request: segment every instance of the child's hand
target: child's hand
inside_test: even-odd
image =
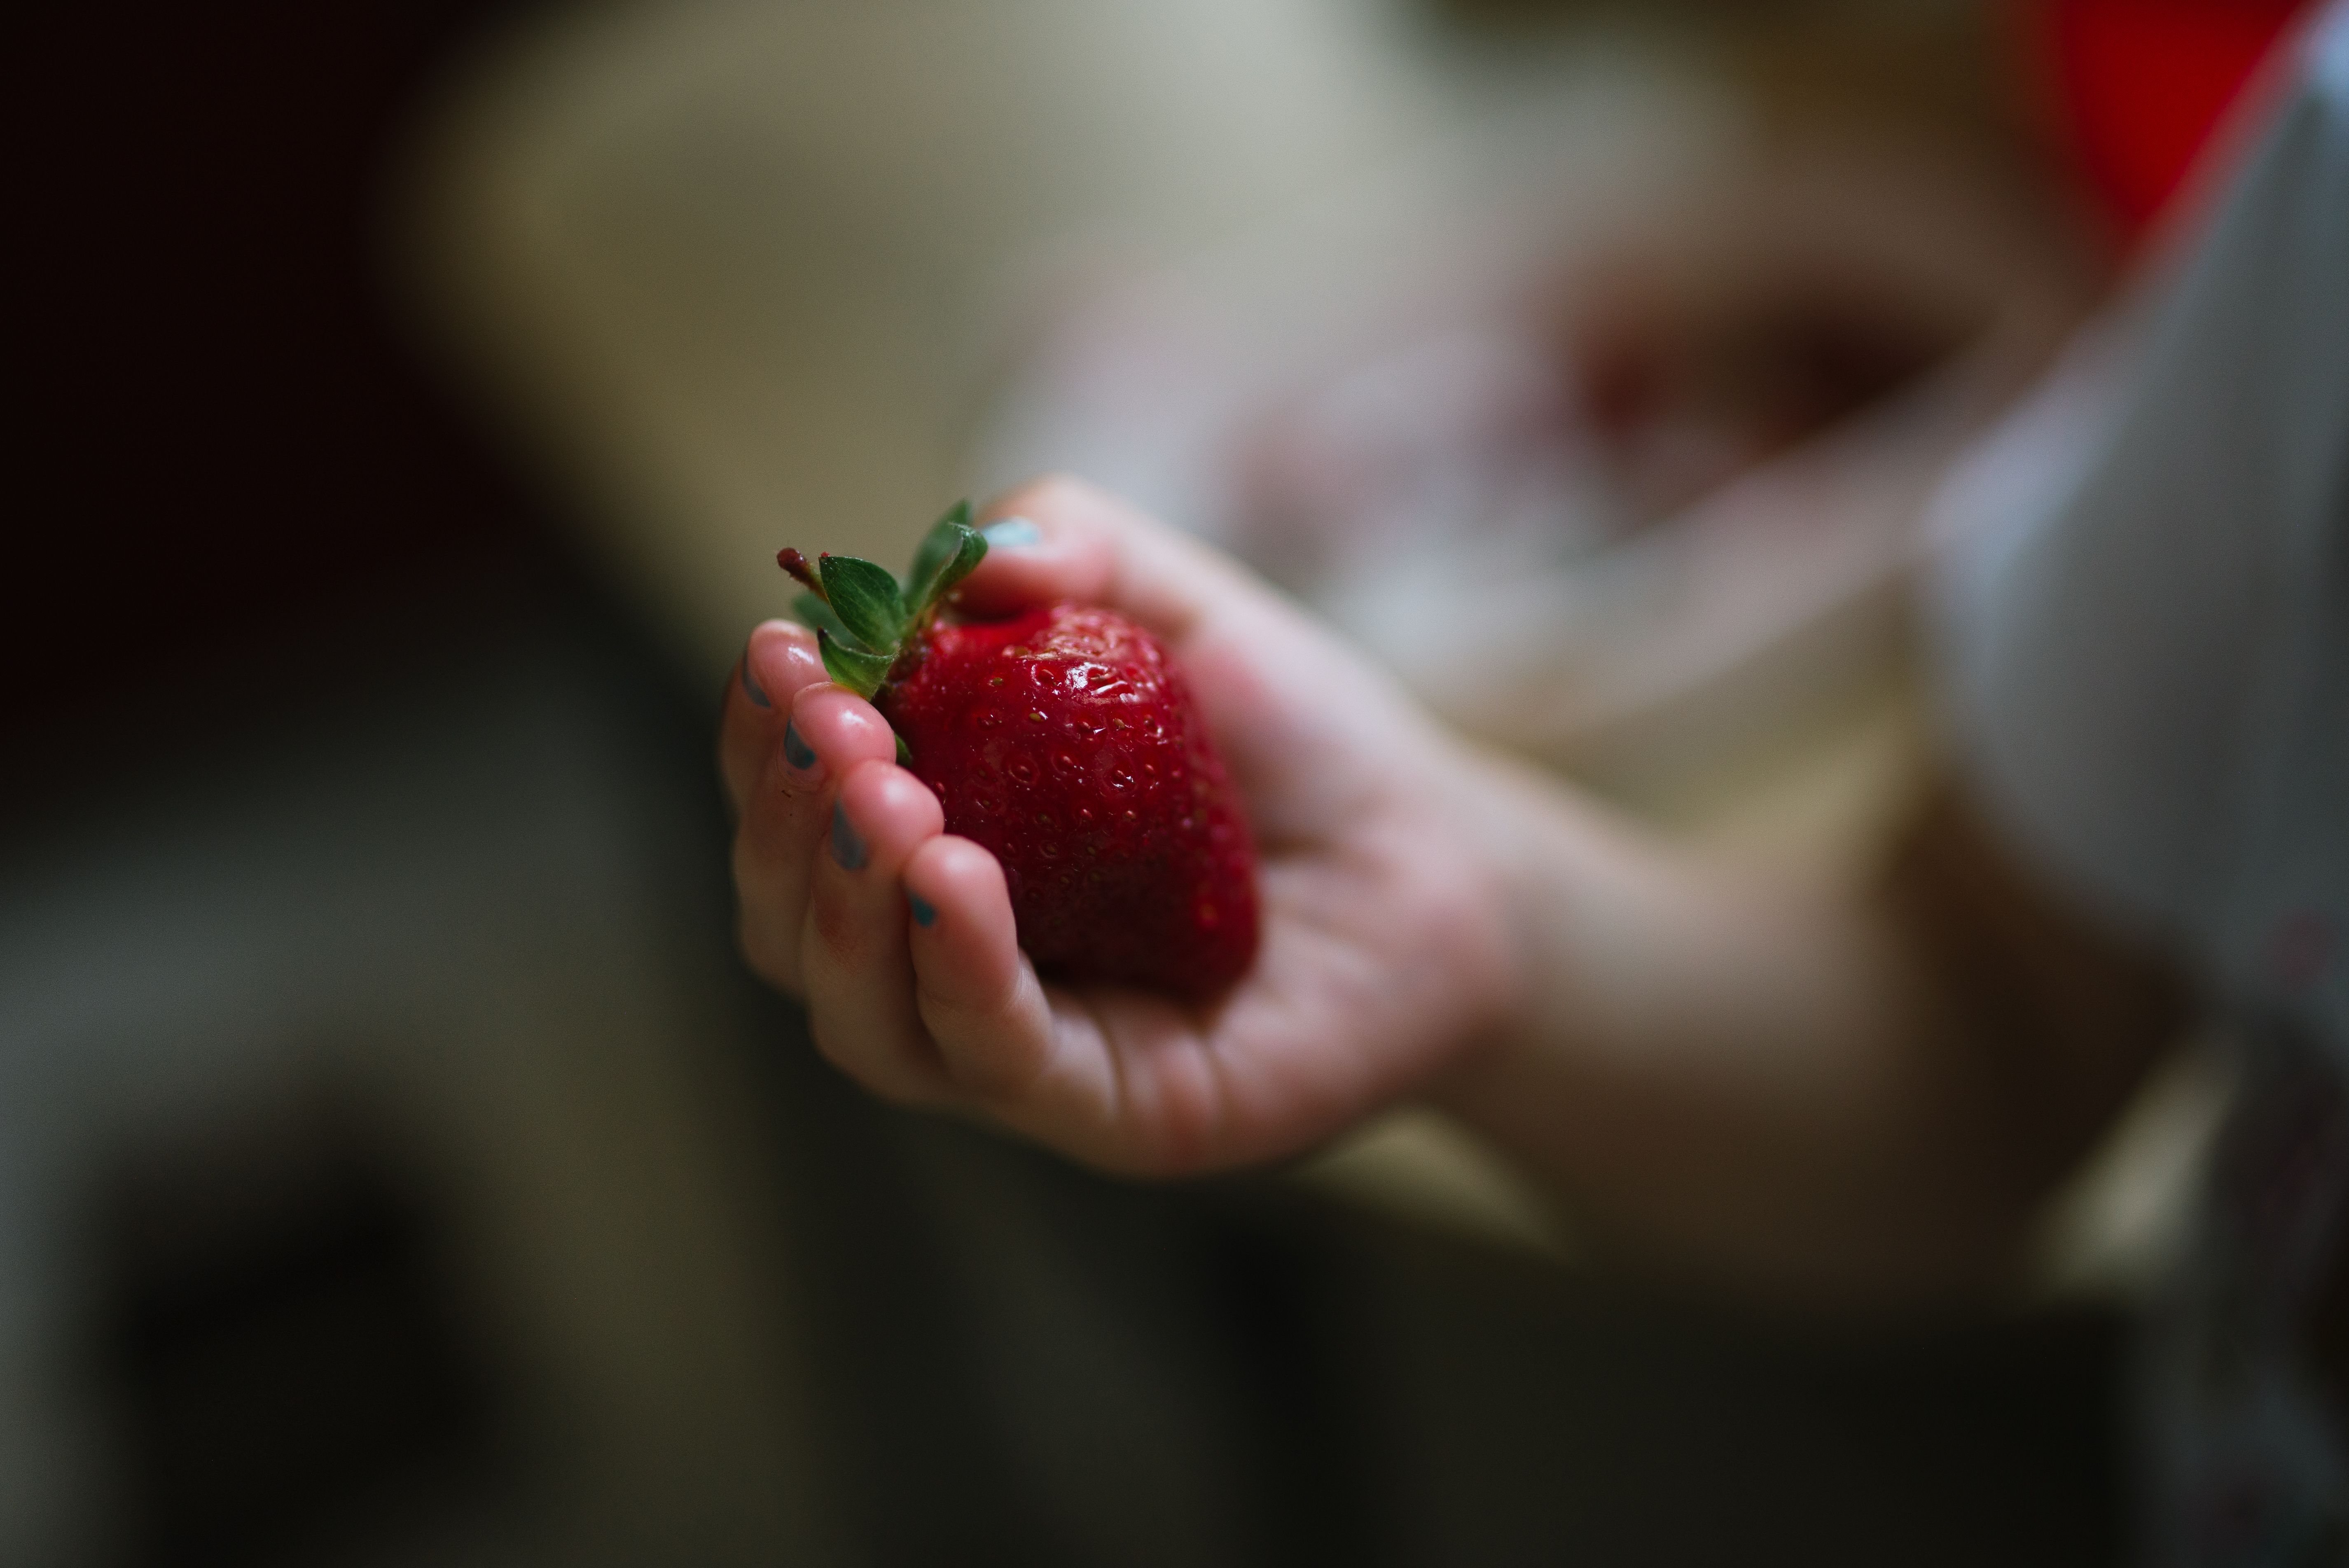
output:
[[[744,949],[761,975],[807,1002],[816,1042],[835,1063],[886,1099],[978,1111],[1092,1164],[1133,1172],[1188,1172],[1276,1157],[1310,1146],[1454,1067],[1509,1013],[1518,967],[1502,883],[1476,825],[1475,762],[1387,683],[1285,601],[1229,562],[1088,487],[1058,479],[1030,486],[990,510],[1033,521],[1035,542],[999,542],[963,590],[966,608],[987,615],[1068,598],[1115,608],[1160,635],[1177,655],[1247,808],[1262,856],[1263,943],[1254,969],[1230,995],[1202,1007],[1129,990],[1040,983],[1019,948],[1001,868],[982,847],[946,833],[931,790],[895,763],[892,732],[874,707],[825,680],[810,632],[781,622],[757,629],[726,707],[720,761],[741,820],[734,854]]]

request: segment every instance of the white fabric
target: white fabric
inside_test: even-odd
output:
[[[2091,905],[2178,953],[2252,1037],[2246,1098],[2225,1146],[2203,1244],[2150,1341],[2152,1554],[2194,1564],[2349,1563],[2349,1436],[2297,1357],[2297,1318],[2333,1251],[2349,1240],[2349,0],[2335,0],[2303,36],[2263,129],[2188,248],[2168,259],[1952,477],[1936,510],[1946,549],[1936,603],[1946,685],[1963,766],[2013,837]]]
[[[2232,985],[2260,986],[2256,953],[2278,908],[2338,901],[2349,872],[2349,775],[2344,775],[2344,654],[2349,459],[2349,12],[2335,5],[2310,52],[2326,62],[2284,108],[2195,252],[2099,330],[1955,478],[1939,511],[1955,542],[1942,584],[1945,667],[1969,760],[2031,847],[2116,916],[2173,938]],[[2323,1003],[2338,1030],[2349,1020],[2349,974],[2336,962]]]

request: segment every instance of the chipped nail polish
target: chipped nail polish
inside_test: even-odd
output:
[[[782,744],[785,759],[793,768],[804,770],[813,767],[818,759],[817,755],[798,732],[795,722],[788,720]]]
[[[754,676],[748,662],[748,653],[746,648],[739,666],[741,684],[746,695],[754,705],[762,709],[771,709],[772,703]]]
[[[934,907],[919,896],[909,892],[907,896],[911,914],[916,923],[923,928],[929,928],[936,923],[937,912]]]
[[[1012,516],[998,520],[980,531],[991,549],[1014,549],[1034,546],[1042,542],[1042,531],[1034,521],[1023,517]]]
[[[831,851],[835,861],[843,869],[853,872],[863,869],[868,861],[867,847],[856,831],[842,803],[835,801],[830,836]]]

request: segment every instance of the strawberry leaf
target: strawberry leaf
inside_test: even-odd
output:
[[[828,632],[855,652],[870,652],[861,641],[853,635],[828,603],[812,593],[803,593],[793,600],[793,613],[802,624],[821,632]]]
[[[894,655],[903,637],[906,620],[895,578],[883,568],[856,557],[826,554],[820,559],[820,572],[829,604],[851,635],[866,648]]]
[[[870,700],[884,682],[894,661],[890,656],[851,649],[826,628],[817,630],[821,655],[825,669],[838,684]]]
[[[972,510],[968,500],[963,500],[947,511],[925,536],[916,552],[906,582],[905,603],[917,611],[924,603],[918,590],[961,550],[961,533],[972,528]]]
[[[933,537],[943,531],[953,545],[951,552],[942,554],[926,579],[918,579],[905,599],[912,623],[924,625],[943,598],[983,560],[988,551],[987,542],[978,532],[961,523],[942,523]],[[931,553],[926,540],[925,554]]]

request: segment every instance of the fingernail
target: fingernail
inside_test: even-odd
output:
[[[739,667],[741,683],[746,695],[756,707],[764,709],[771,708],[771,702],[754,676],[748,662],[748,652],[746,647]]]
[[[836,862],[843,869],[853,872],[863,869],[867,862],[868,855],[866,846],[856,831],[842,802],[835,801],[830,837],[831,851]]]
[[[792,767],[802,770],[812,769],[818,760],[817,754],[807,744],[796,727],[795,720],[788,721],[783,738],[783,750],[786,760]]]
[[[908,892],[907,896],[912,917],[917,925],[927,928],[935,924],[937,917],[936,909],[918,895]]]
[[[1035,546],[1042,542],[1042,531],[1035,522],[1023,517],[1012,516],[996,521],[980,531],[991,549],[1013,549]]]

